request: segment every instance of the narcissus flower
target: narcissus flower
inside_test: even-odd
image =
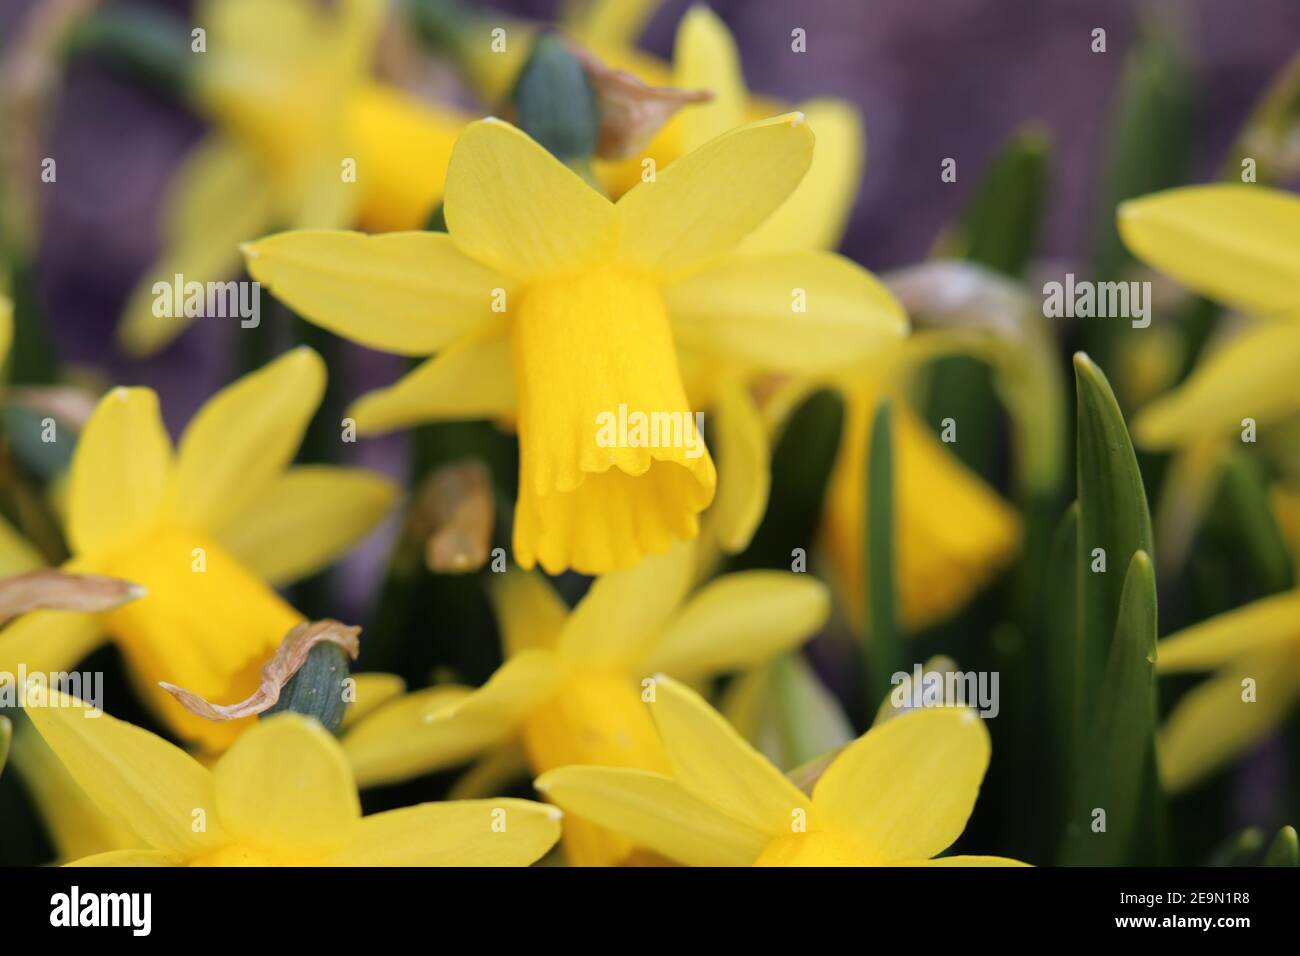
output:
[[[532,864],[552,847],[561,833],[557,810],[531,801],[507,799],[420,804],[363,818],[352,774],[338,742],[313,719],[289,712],[257,723],[209,769],[179,748],[140,728],[100,713],[61,693],[42,688],[29,690],[49,700],[46,706],[27,706],[30,720],[76,782],[109,820],[136,837],[138,848],[100,853],[73,862],[85,866],[300,866],[337,865],[514,866]]]
[[[108,635],[122,651],[144,697],[179,735],[213,749],[227,747],[250,722],[211,723],[190,713],[156,685],[163,680],[186,687],[209,700],[226,703],[244,699],[258,685],[260,667],[302,617],[271,589],[323,568],[367,533],[393,504],[397,491],[389,480],[362,469],[321,466],[289,466],[325,387],[325,366],[313,351],[301,347],[221,390],[203,406],[184,433],[175,456],[160,416],[156,394],[145,388],[116,388],[101,400],[81,434],[71,466],[67,534],[73,554],[64,570],[113,576],[145,586],[148,596],[104,615],[43,611],[24,616],[0,633],[0,670],[64,671]]]
[[[698,515],[713,498],[716,472],[706,448],[685,441],[606,440],[605,422],[623,415],[693,417],[678,362],[677,344],[764,369],[816,369],[866,353],[904,332],[905,318],[888,292],[865,270],[829,252],[739,255],[737,245],[784,202],[809,168],[814,136],[800,114],[750,124],[710,141],[611,203],[519,130],[494,118],[470,124],[457,142],[448,171],[445,210],[449,234],[402,233],[373,237],[343,232],[298,232],[274,236],[246,246],[250,272],[305,318],[369,346],[409,355],[439,354],[392,387],[362,398],[351,412],[360,430],[374,432],[436,419],[517,417],[521,448],[520,487],[514,523],[514,551],[521,566],[600,573],[627,567],[697,533]]]
[[[1283,723],[1300,699],[1300,590],[1268,597],[1200,623],[1159,641],[1156,664],[1160,673],[1212,671],[1212,675],[1177,702],[1160,734],[1158,754],[1162,780],[1169,791],[1182,791],[1247,752]]]
[[[885,722],[843,749],[821,775],[807,795],[741,738],[727,722],[691,689],[660,675],[648,707],[667,756],[667,771],[573,765],[547,773],[536,782],[537,788],[570,815],[596,822],[672,859],[691,865],[845,866],[896,865],[987,866],[1021,865],[1017,861],[990,856],[959,856],[931,859],[958,839],[972,811],[991,754],[988,733],[975,713],[963,708],[923,709]]]
[[[900,397],[891,403],[894,442],[895,572],[902,623],[910,632],[935,624],[954,613],[1013,560],[1020,543],[1021,527],[1018,515],[976,475],[946,450]],[[829,485],[822,534],[840,586],[838,592],[854,620],[860,622],[865,614],[864,534],[866,525],[867,459],[873,420],[883,394],[868,384],[881,376],[866,372],[844,386],[846,409],[842,439]]]
[[[196,8],[195,23],[206,31],[206,52],[197,57],[193,94],[198,108],[216,127],[186,161],[171,186],[164,213],[164,252],[131,296],[119,333],[123,346],[134,355],[150,354],[170,342],[193,319],[153,314],[154,282],[223,280],[232,277],[241,265],[238,244],[277,228],[327,228],[348,226],[358,219],[368,229],[417,228],[438,202],[451,147],[466,118],[416,99],[369,76],[371,58],[387,7],[383,0],[342,0],[330,9],[310,0],[206,0]]]
[[[687,599],[695,570],[692,547],[680,545],[667,555],[648,559],[632,570],[601,577],[571,613],[540,575],[514,572],[502,578],[496,594],[508,660],[481,689],[437,687],[411,694],[362,718],[342,740],[361,785],[402,779],[487,755],[476,772],[476,785],[489,789],[530,766],[535,773],[574,763],[668,770],[666,758],[641,701],[650,674],[664,669],[690,681],[754,666],[805,641],[823,623],[829,606],[824,587],[812,578],[781,572],[742,572],[719,577]],[[564,848],[574,865],[608,865],[633,859],[634,844],[592,826],[566,826]]]
[[[1151,449],[1169,449],[1238,432],[1249,417],[1261,427],[1300,411],[1300,395],[1294,379],[1300,364],[1300,254],[1300,197],[1258,185],[1228,184],[1176,189],[1124,203],[1118,213],[1119,231],[1134,256],[1201,293],[1260,320],[1202,361],[1182,386],[1144,408],[1133,423],[1135,441]]]

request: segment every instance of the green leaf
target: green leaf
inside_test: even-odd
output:
[[[69,32],[68,53],[88,53],[164,95],[184,94],[194,80],[196,57],[191,49],[191,35],[183,22],[173,15],[139,8],[115,8],[95,11],[79,19]]]
[[[1296,829],[1289,825],[1281,828],[1265,855],[1262,865],[1270,867],[1295,867],[1300,866],[1300,846],[1298,842]]]
[[[1077,352],[1074,358],[1077,405],[1077,476],[1079,512],[1079,637],[1082,647],[1079,663],[1085,714],[1095,699],[1118,616],[1124,582],[1119,571],[1136,551],[1153,554],[1152,530],[1145,491],[1127,427],[1106,377],[1087,355]]]
[[[1053,754],[1057,762],[1058,796],[1063,804],[1072,770],[1069,760],[1078,753],[1082,734],[1082,647],[1080,639],[1078,608],[1078,549],[1080,510],[1077,500],[1067,510],[1054,535],[1048,560],[1048,573],[1046,577],[1046,631],[1048,638],[1045,657],[1046,679],[1051,709],[1049,716],[1054,744]]]
[[[1061,853],[1062,865],[1118,865],[1133,862],[1138,835],[1153,824],[1149,817],[1151,788],[1157,786],[1155,772],[1156,703],[1155,674],[1157,627],[1157,605],[1154,569],[1148,553],[1139,550],[1132,556],[1124,581],[1115,631],[1096,704],[1090,708],[1081,761],[1075,776],[1070,818]],[[1098,810],[1105,813],[1105,831],[1094,830]]]
[[[801,766],[849,742],[854,736],[852,727],[835,696],[828,691],[799,652],[782,655],[765,666],[739,677],[728,687],[722,711],[733,725],[779,768],[792,768]]]
[[[904,654],[898,622],[896,582],[894,578],[895,554],[892,435],[891,403],[883,400],[876,411],[871,431],[867,462],[866,521],[863,538],[865,549],[865,581],[868,609],[865,654],[867,665],[867,713],[869,722],[880,702],[888,695],[892,686],[891,676],[902,669]]]
[[[3,773],[9,752],[12,738],[12,722],[6,717],[0,714],[0,773]]]
[[[1045,209],[1050,175],[1051,145],[1044,131],[1034,128],[1020,131],[1003,147],[988,165],[956,223],[940,243],[937,250],[941,255],[965,259],[1013,277],[1023,273],[1036,246]]]
[[[827,484],[839,450],[844,417],[844,402],[837,392],[827,389],[814,392],[790,416],[774,446],[772,457],[772,475],[769,500],[781,505],[768,508],[748,548],[731,562],[731,570],[767,567],[790,569],[793,549],[801,549],[807,554],[820,524]]]

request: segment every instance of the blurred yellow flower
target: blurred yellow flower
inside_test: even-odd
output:
[[[102,399],[81,433],[71,467],[67,531],[72,554],[65,570],[110,575],[145,586],[148,596],[104,615],[41,610],[24,616],[0,632],[0,670],[61,671],[76,663],[107,633],[121,649],[144,697],[176,733],[213,750],[227,747],[250,722],[211,723],[189,712],[156,685],[163,679],[218,702],[241,701],[259,685],[259,670],[289,630],[303,618],[271,589],[323,568],[367,533],[393,504],[398,491],[387,479],[362,469],[290,465],[325,386],[325,366],[313,351],[301,347],[225,388],[206,403],[187,428],[175,456],[160,416],[156,394],[144,388],[115,388]]]
[[[155,316],[153,283],[171,282],[176,274],[200,282],[230,278],[240,267],[239,244],[276,228],[337,228],[359,221],[365,228],[377,230],[418,228],[440,200],[450,149],[466,119],[461,114],[414,99],[397,88],[369,78],[370,61],[387,6],[384,0],[342,0],[330,11],[312,0],[204,0],[197,8],[194,22],[206,32],[206,51],[199,58],[193,93],[199,107],[217,127],[190,155],[174,179],[164,206],[164,253],[131,295],[118,333],[123,346],[132,355],[147,355],[165,346],[192,321],[184,316]]]
[[[895,578],[903,627],[912,632],[936,624],[957,611],[1014,559],[1020,545],[1021,525],[1018,514],[946,449],[900,397],[892,401],[894,453]],[[872,387],[870,372],[844,387],[846,405],[843,435],[828,490],[821,534],[831,559],[838,586],[837,592],[857,626],[865,619],[865,544],[867,455],[873,419],[883,394]]]
[[[209,769],[175,746],[143,729],[95,711],[59,692],[40,690],[49,703],[26,708],[32,723],[80,787],[110,821],[135,836],[138,848],[110,851],[73,861],[82,866],[516,866],[532,864],[553,846],[560,834],[559,812],[532,801],[507,799],[420,804],[363,818],[352,774],[338,742],[313,719],[288,712],[257,723]]]
[[[894,865],[993,866],[1022,865],[1000,857],[958,856],[931,860],[959,837],[973,809],[990,754],[988,733],[974,713],[964,708],[923,709],[883,723],[844,748],[821,775],[808,796],[741,738],[724,719],[693,691],[664,676],[656,677],[649,710],[668,759],[666,771],[575,765],[548,772],[536,782],[537,789],[572,815],[588,819],[684,864],[707,866],[847,866]]]
[[[1224,184],[1175,189],[1127,202],[1117,212],[1121,237],[1136,257],[1197,291],[1258,319],[1250,328],[1204,359],[1183,385],[1144,408],[1134,421],[1133,435],[1138,443],[1152,449],[1169,449],[1241,431],[1246,417],[1263,426],[1300,411],[1300,393],[1295,386],[1296,369],[1300,367],[1300,211],[1300,197],[1258,185]]]
[[[250,272],[305,318],[369,346],[409,355],[440,353],[393,386],[362,398],[351,412],[360,430],[374,432],[436,419],[517,417],[522,460],[513,539],[516,558],[524,567],[599,573],[627,567],[697,533],[697,516],[714,497],[715,472],[708,450],[685,442],[602,441],[602,422],[622,413],[693,416],[678,364],[678,346],[763,369],[815,371],[869,352],[905,331],[905,318],[888,292],[865,269],[825,251],[739,255],[736,246],[787,199],[808,170],[814,136],[799,114],[754,123],[717,137],[611,203],[519,130],[493,118],[470,124],[456,145],[448,172],[445,209],[450,234],[403,233],[372,237],[340,232],[299,232],[274,236],[246,246]]]
[[[1300,412],[1300,395],[1295,382],[1300,355],[1300,197],[1258,185],[1222,184],[1175,189],[1126,202],[1117,213],[1120,233],[1132,254],[1191,288],[1254,317],[1253,324],[1202,360],[1183,385],[1144,408],[1134,421],[1134,440],[1150,448],[1179,450],[1176,469],[1188,472],[1192,462],[1211,457],[1196,468],[1199,484],[1211,489],[1224,439],[1235,437],[1251,418],[1260,428]],[[1300,592],[1275,595],[1185,629],[1158,643],[1157,665],[1161,672],[1214,671],[1214,676],[1185,695],[1175,707],[1160,735],[1160,767],[1167,789],[1183,790],[1249,749],[1283,721],[1300,694]],[[1195,511],[1202,510],[1210,498],[1204,492]]]
[[[1187,693],[1176,704],[1160,734],[1158,752],[1162,780],[1170,792],[1183,791],[1245,753],[1282,725],[1300,697],[1300,591],[1290,591],[1263,599],[1204,621],[1159,641],[1157,648],[1157,667],[1160,673],[1211,671],[1213,675]]]
[[[410,694],[358,721],[342,741],[361,786],[403,779],[484,756],[476,785],[488,788],[503,783],[496,768],[506,777],[531,765],[534,773],[575,763],[667,770],[664,755],[642,703],[649,675],[662,669],[692,681],[754,666],[802,643],[824,623],[829,603],[823,585],[810,577],[771,571],[742,572],[719,577],[688,598],[695,572],[694,548],[679,544],[669,555],[647,559],[634,569],[601,577],[571,613],[540,575],[512,572],[503,578],[495,593],[508,659],[480,690],[438,687]],[[574,865],[607,865],[632,859],[634,844],[580,822],[565,828],[565,850]]]

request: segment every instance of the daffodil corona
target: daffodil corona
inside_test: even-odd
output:
[[[686,447],[602,447],[599,424],[622,406],[646,414],[692,414],[678,362],[677,339],[759,368],[819,367],[870,350],[905,331],[905,318],[890,295],[869,273],[831,253],[741,254],[736,246],[790,196],[811,163],[814,136],[800,114],[790,114],[732,130],[690,153],[611,203],[520,131],[495,118],[471,124],[459,138],[448,170],[445,209],[449,234],[403,233],[374,237],[338,232],[300,232],[273,236],[245,247],[250,273],[306,318],[367,345],[410,355],[440,352],[391,388],[362,398],[351,412],[360,430],[373,432],[435,419],[516,418],[522,455],[513,547],[521,566],[598,573],[623,568],[697,534],[699,513],[712,501],[716,479],[712,458]]]

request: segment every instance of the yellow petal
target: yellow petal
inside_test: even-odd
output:
[[[349,764],[336,740],[315,720],[295,713],[282,713],[260,721],[240,737],[215,765],[216,798],[222,824],[239,843],[270,849],[322,851],[345,846],[354,839],[361,810]]]
[[[723,381],[719,383],[713,409],[716,432],[714,443],[720,457],[717,493],[708,515],[711,529],[721,547],[729,553],[738,553],[747,547],[766,510],[770,485],[770,448],[763,418],[743,382],[736,376],[725,376]]]
[[[542,857],[560,837],[560,814],[552,808],[528,800],[502,799],[427,803],[365,817],[357,828],[355,841],[340,853],[334,863],[346,866],[527,866]]]
[[[690,679],[756,666],[812,637],[827,619],[830,607],[829,593],[822,583],[808,576],[776,571],[749,571],[730,574],[715,579],[697,593],[673,619],[651,651],[644,668]]]
[[[507,123],[491,118],[467,125],[456,144],[446,176],[445,219],[457,247],[468,256],[515,279],[533,279],[568,274],[609,258],[613,249],[616,217],[611,203],[526,134]]]
[[[40,735],[29,727],[20,727],[13,737],[9,766],[17,770],[43,821],[61,863],[95,854],[134,847],[139,839],[106,816],[75,780]]]
[[[687,90],[709,90],[714,96],[710,102],[687,107],[679,116],[682,152],[700,148],[713,139],[743,124],[746,118],[747,92],[734,39],[720,19],[706,7],[696,5],[690,8],[679,24],[674,47],[672,86]]]
[[[491,596],[497,616],[505,653],[508,658],[530,649],[550,649],[554,647],[569,615],[569,609],[545,577],[539,574],[513,570],[495,577],[491,586]]]
[[[146,846],[188,858],[223,841],[224,835],[217,812],[213,775],[182,750],[147,731],[87,707],[57,691],[47,692],[50,706],[27,706],[26,715],[81,788],[112,821],[135,834]],[[204,811],[206,830],[195,831],[196,810]]]
[[[265,493],[296,455],[304,432],[323,396],[326,376],[325,364],[313,350],[302,346],[224,388],[204,404],[184,432],[179,447],[176,472],[176,505],[179,518],[191,527],[216,531],[224,528],[230,519]]]
[[[30,672],[59,672],[71,669],[104,641],[105,629],[98,615],[64,611],[42,610],[26,614],[0,630],[0,672],[17,673],[20,664]]]
[[[802,250],[834,250],[840,243],[852,211],[864,165],[864,134],[861,116],[853,105],[845,101],[827,98],[814,100],[799,105],[818,142],[809,172],[785,203],[742,242],[741,250],[748,254]]]
[[[512,333],[520,442],[520,488],[514,532],[515,557],[525,569],[538,562],[551,574],[570,567],[591,575],[633,565],[645,555],[664,553],[675,540],[690,540],[698,530],[697,514],[711,501],[715,480],[714,467],[681,381],[671,331],[657,287],[644,276],[620,270],[598,270],[579,277],[532,284],[527,290]]]
[[[908,630],[916,631],[953,614],[1010,562],[1020,544],[1019,516],[979,479],[952,456],[902,402],[893,403],[897,580],[903,621]],[[865,460],[877,396],[861,389],[849,397],[844,434],[831,480],[823,529],[843,598],[856,620],[863,614],[863,532],[866,489]]]
[[[1258,185],[1218,184],[1174,189],[1125,202],[1119,208],[1117,218],[1121,237],[1135,256],[1200,293],[1255,314],[1293,313],[1300,309],[1300,259],[1294,253],[1300,238],[1300,197]]]
[[[343,738],[343,746],[360,786],[399,781],[462,763],[514,737],[528,711],[553,691],[560,674],[560,663],[553,653],[534,649],[508,659],[481,688],[470,692],[458,687],[451,693],[439,687],[413,693],[387,705],[357,723]]]
[[[656,677],[656,698],[650,709],[671,762],[673,778],[685,791],[752,829],[773,835],[789,832],[797,810],[806,809],[810,801],[792,783],[738,735],[734,729],[695,692],[665,676]]]
[[[920,709],[877,726],[846,748],[819,779],[813,793],[812,827],[826,824],[852,833],[869,852],[887,862],[931,857],[944,850],[959,837],[973,809],[990,756],[989,734],[976,714],[963,708]]]
[[[695,573],[695,549],[688,544],[679,544],[666,554],[650,557],[626,571],[616,571],[596,579],[570,615],[559,642],[560,653],[575,664],[624,667],[640,660],[686,597]]]
[[[1167,791],[1174,793],[1187,789],[1236,758],[1245,755],[1271,732],[1279,728],[1300,695],[1300,682],[1297,678],[1297,654],[1293,646],[1256,653],[1233,663],[1186,694],[1173,709],[1159,735],[1158,750],[1161,778]],[[1253,681],[1254,701],[1244,700],[1246,679]]]
[[[405,692],[406,684],[402,678],[394,674],[362,672],[351,675],[354,682],[354,699],[346,710],[341,725],[344,730],[353,726],[362,718],[376,711],[383,705],[399,698]]]
[[[183,863],[179,858],[165,852],[142,850],[115,850],[84,857],[66,864],[73,867],[168,867],[179,866]]]
[[[264,233],[275,218],[271,192],[254,156],[235,140],[220,134],[211,134],[192,151],[174,177],[164,204],[163,255],[138,282],[130,296],[117,331],[118,340],[129,356],[144,357],[163,349],[195,319],[184,315],[183,302],[172,302],[172,315],[157,315],[153,312],[161,291],[155,284],[164,283],[174,291],[177,274],[186,282],[221,282],[236,278],[243,264],[238,245]],[[233,316],[215,321],[236,322]]]
[[[727,253],[783,203],[802,179],[812,159],[814,136],[800,114],[791,114],[747,125],[723,135],[658,171],[654,180],[640,182],[619,200],[617,209],[620,226],[620,255],[626,260],[665,276],[678,276],[710,264]]]
[[[1295,371],[1300,365],[1300,324],[1282,321],[1258,323],[1204,358],[1180,387],[1147,405],[1134,420],[1133,437],[1144,447],[1162,449],[1199,439],[1240,432],[1247,417],[1263,424],[1300,410],[1300,393],[1295,384]]]
[[[1160,641],[1157,648],[1157,668],[1162,673],[1213,669],[1246,654],[1300,641],[1300,590],[1271,596],[1214,617],[1169,636]]]
[[[355,419],[359,432],[373,434],[437,420],[500,419],[512,417],[516,406],[515,389],[509,340],[501,335],[469,335],[419,365],[393,385],[365,394],[349,410],[348,415]]]
[[[369,534],[392,508],[400,493],[398,487],[387,478],[366,469],[308,465],[289,468],[272,481],[220,530],[219,539],[250,571],[274,586],[292,582],[327,567]]]
[[[168,503],[172,484],[172,448],[160,416],[157,396],[151,389],[116,387],[99,401],[79,438],[71,465],[68,535],[75,552],[100,551],[121,545],[127,538],[146,529]]]
[[[12,302],[6,297],[0,294],[0,366],[7,360],[12,341],[13,333],[13,317]]]
[[[368,232],[384,232],[420,229],[440,200],[453,145],[467,118],[461,114],[415,99],[394,87],[370,82],[362,84],[347,101],[347,134],[357,162],[358,184],[362,188],[361,221]]]
[[[800,252],[759,256],[739,256],[668,289],[666,296],[675,334],[683,344],[699,348],[719,357],[737,359],[763,368],[794,372],[814,372],[850,365],[904,336],[908,326],[906,315],[889,290],[869,272],[835,253]]]
[[[769,839],[767,833],[731,818],[663,774],[619,768],[571,766],[548,772],[536,781],[537,790],[570,814],[610,830],[678,862],[693,866],[748,866],[759,856]]]
[[[302,231],[277,234],[243,246],[249,273],[302,317],[330,331],[368,347],[404,355],[429,355],[470,331],[483,332],[501,323],[501,315],[491,312],[496,290],[510,291],[512,283],[462,255],[445,234],[416,232],[369,236],[354,232]]]

